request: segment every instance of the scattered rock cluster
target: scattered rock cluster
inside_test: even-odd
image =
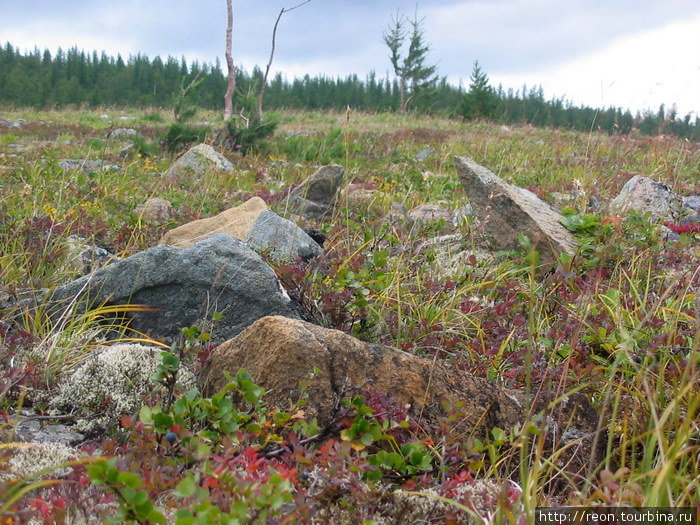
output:
[[[264,258],[280,261],[308,260],[322,254],[323,234],[313,228],[306,231],[271,210],[261,198],[256,197],[216,215],[185,224],[166,232],[159,244],[122,260],[75,237],[69,261],[74,271],[86,275],[56,288],[50,295],[50,310],[54,320],[64,320],[99,305],[143,305],[127,313],[133,329],[171,344],[185,327],[209,322],[216,311],[222,317],[211,329],[212,341],[218,345],[197,381],[209,394],[224,386],[226,374],[244,368],[268,391],[270,405],[285,408],[300,395],[299,384],[315,366],[318,370],[309,386],[308,411],[323,423],[332,419],[337,398],[369,388],[391,395],[407,405],[414,414],[434,418],[444,415],[445,406],[461,407],[465,414],[460,424],[468,431],[487,432],[491,427],[508,428],[525,420],[529,404],[522,391],[498,387],[462,371],[385,346],[364,343],[346,334],[301,321],[298,309]],[[453,212],[435,203],[401,211],[403,217],[416,225],[441,221],[451,227],[460,225],[468,217],[474,217],[485,237],[485,249],[516,250],[522,233],[545,258],[553,260],[563,252],[573,254],[578,247],[571,233],[562,226],[562,214],[531,192],[508,183],[467,157],[455,157],[455,168],[469,198],[469,205]],[[135,345],[119,345],[95,350],[93,357],[66,379],[52,407],[77,413],[83,418],[75,429],[65,428],[48,438],[26,423],[17,434],[30,441],[76,442],[75,432],[109,426],[121,412],[133,410],[149,388],[157,349]],[[577,393],[550,406],[554,394],[544,393],[534,400],[534,408],[547,423],[553,447],[565,447],[569,452],[567,471],[581,471],[590,457],[601,457],[602,451],[595,447],[598,417],[588,401]],[[635,175],[610,204],[610,212],[624,214],[634,209],[649,212],[653,220],[700,221],[700,196],[678,197],[665,185]],[[287,196],[286,211],[299,218],[322,218],[333,211],[345,175],[341,166],[323,166]],[[466,252],[461,233],[427,239],[414,249],[417,255],[433,249],[437,276],[455,275],[470,257],[489,257],[488,251]],[[236,166],[210,146],[201,143],[180,157],[166,173],[171,176],[216,170],[235,172]],[[167,200],[153,197],[133,210],[141,219],[163,224],[175,218],[177,212]],[[65,170],[91,171],[121,168],[98,161],[63,159],[58,165]],[[344,192],[344,198],[363,201],[374,198],[374,189],[357,185]],[[104,419],[89,419],[90,409],[104,400],[104,388],[108,389],[112,405],[100,408]],[[420,161],[435,152],[429,147],[415,157]],[[115,130],[112,135],[132,136],[131,129]]]

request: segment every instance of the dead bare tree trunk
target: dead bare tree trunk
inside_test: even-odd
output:
[[[235,86],[236,82],[235,77],[235,67],[232,56],[232,43],[233,21],[233,9],[232,0],[226,0],[227,8],[226,53],[225,54],[228,73],[228,77],[227,90],[224,96],[225,107],[224,112],[224,120],[227,121],[231,119],[233,112],[233,97],[235,90]]]
[[[263,101],[268,77],[275,51],[276,38],[276,34],[279,22],[284,13],[294,10],[310,2],[312,0],[306,0],[291,8],[282,8],[278,16],[274,25],[272,36],[271,52],[262,81],[257,100],[257,113],[260,120],[262,121],[263,115]]]

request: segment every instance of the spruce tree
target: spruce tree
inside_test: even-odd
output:
[[[395,73],[399,80],[399,95],[400,99],[399,108],[401,112],[405,112],[412,103],[416,103],[418,99],[429,93],[437,85],[436,66],[427,64],[427,56],[430,50],[429,44],[425,42],[423,24],[423,20],[418,20],[417,16],[410,22],[398,11],[389,28],[382,34],[384,43],[388,46],[391,53],[390,58]],[[408,22],[411,27],[406,57],[402,57],[402,48],[407,38],[406,26]]]
[[[498,108],[499,98],[493,89],[489,84],[488,76],[481,68],[477,60],[475,61],[471,75],[469,91],[463,96],[458,113],[466,120],[485,119],[492,119],[496,117],[496,112]]]

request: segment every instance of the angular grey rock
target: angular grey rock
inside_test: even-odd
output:
[[[132,128],[116,128],[111,132],[110,136],[114,138],[125,138],[134,137],[138,135],[138,131]]]
[[[294,211],[304,216],[311,217],[318,217],[324,215],[330,211],[335,201],[338,190],[343,180],[344,170],[341,165],[331,164],[319,168],[315,173],[310,176],[289,194],[288,201]]]
[[[564,218],[533,193],[527,190],[507,183],[487,169],[466,157],[455,157],[455,165],[475,214],[481,221],[492,248],[509,250],[519,248],[518,235],[523,234],[528,237],[533,247],[547,260],[555,259],[562,252],[573,254],[578,246],[572,234],[559,222]]]
[[[267,250],[274,259],[283,260],[293,260],[299,257],[305,261],[322,254],[322,248],[304,231],[291,221],[280,216],[268,209],[261,212],[248,232],[245,239],[251,247],[257,251]]]
[[[651,221],[657,222],[665,220],[675,220],[679,215],[681,204],[680,198],[672,192],[668,186],[645,176],[635,175],[625,183],[619,194],[610,202],[609,211],[623,216],[634,210],[651,213]]]
[[[8,127],[16,129],[22,128],[20,124],[16,122],[10,121],[3,119],[0,118],[0,126]]]
[[[27,419],[20,421],[15,428],[15,440],[20,442],[31,443],[59,443],[70,446],[76,446],[85,441],[86,436],[71,426],[60,424],[46,424],[37,419],[32,419],[31,414]]]
[[[152,307],[150,311],[128,313],[131,328],[170,342],[179,336],[181,329],[203,321],[209,322],[214,312],[222,313],[222,319],[215,323],[211,332],[213,341],[224,341],[234,336],[256,320],[267,315],[279,315],[298,318],[290,299],[278,281],[273,270],[247,244],[227,234],[217,234],[187,248],[181,249],[165,245],[156,246],[100,269],[93,273],[56,288],[52,297],[52,317],[59,318],[75,298],[78,312],[104,303],[114,305],[124,304],[145,305]]]
[[[111,163],[107,163],[101,160],[73,159],[60,159],[57,165],[65,171],[74,170],[80,170],[86,173],[90,173],[102,171],[117,171],[121,170],[121,166]]]
[[[680,224],[693,223],[700,223],[700,196],[689,196],[682,198],[682,207],[679,219]]]
[[[423,161],[431,154],[435,152],[435,150],[431,147],[426,147],[418,152],[415,156],[415,160],[419,161]]]
[[[207,144],[200,144],[190,149],[171,166],[166,173],[166,175],[177,175],[191,173],[199,174],[211,170],[216,170],[230,172],[236,171],[233,164],[225,157]]]

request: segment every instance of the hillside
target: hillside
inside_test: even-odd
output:
[[[672,136],[612,135],[411,115],[285,111],[273,115],[280,123],[273,136],[247,155],[220,147],[218,114],[201,110],[195,116],[220,154],[218,165],[181,167],[187,146],[171,154],[163,142],[173,117],[161,110],[100,108],[53,111],[10,109],[0,113],[0,454],[0,516],[24,523],[100,523],[110,516],[116,523],[521,523],[532,522],[536,507],[564,505],[700,506],[700,297],[700,228],[692,197],[700,195],[700,146]],[[500,246],[509,231],[532,233],[514,211],[493,229],[502,196],[487,194],[484,212],[464,170],[469,158],[510,185],[507,190],[544,209],[570,243],[560,251],[536,232]],[[634,175],[648,177],[673,210],[658,215],[610,205]],[[227,237],[174,236],[174,229],[242,205],[243,243]],[[322,166],[329,166],[339,191],[320,204],[305,181]],[[260,215],[284,229],[284,235],[255,230]],[[70,435],[62,445],[47,445],[34,424],[54,435]],[[202,285],[199,272],[212,263],[212,280]],[[217,299],[246,288],[221,310]],[[179,337],[164,329],[166,321],[184,329]],[[109,271],[127,276],[113,287]],[[22,448],[15,443],[35,439],[42,444]],[[278,255],[293,241],[292,249],[293,258]],[[154,300],[137,300],[155,288]]]

